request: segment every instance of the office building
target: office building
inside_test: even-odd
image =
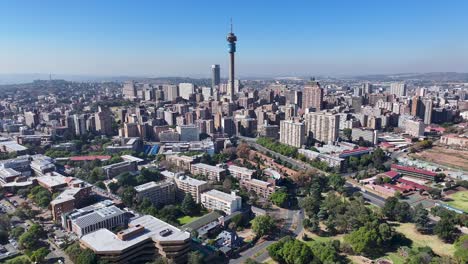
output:
[[[191,241],[190,234],[152,216],[148,215],[144,215],[133,219],[128,223],[128,228],[115,234],[106,228],[99,229],[94,232],[85,235],[80,238],[80,244],[82,248],[90,248],[100,259],[109,263],[144,263],[151,262],[159,256],[161,256],[177,264],[187,263],[187,256],[191,249]]]
[[[284,120],[280,122],[280,142],[287,145],[293,146],[297,148],[303,147],[301,146],[305,144],[305,126],[303,122],[295,122],[292,120]]]
[[[216,190],[211,190],[201,194],[201,202],[204,207],[211,210],[219,210],[224,212],[228,215],[240,210],[242,207],[242,200],[240,196],[237,196],[234,191],[230,194],[226,193]]]
[[[39,114],[36,112],[25,112],[24,115],[25,119],[25,123],[28,127],[33,128],[35,128],[39,123]]]
[[[329,112],[308,112],[304,117],[306,128],[306,136],[312,137],[316,140],[324,143],[329,144],[333,142],[338,138],[339,132],[340,116]]]
[[[112,123],[113,119],[109,110],[99,106],[98,111],[95,115],[95,127],[96,131],[108,136],[110,136],[113,134]]]

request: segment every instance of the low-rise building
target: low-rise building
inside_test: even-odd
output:
[[[228,169],[231,175],[232,176],[240,180],[247,179],[251,179],[254,174],[257,171],[246,168],[234,165],[230,165],[229,164]]]
[[[114,205],[106,207],[100,208],[88,214],[83,215],[72,220],[72,231],[80,237],[87,234],[95,231],[102,228],[110,229],[114,228],[118,226],[123,226],[127,220],[126,213]]]
[[[116,163],[102,167],[108,179],[111,179],[120,174],[126,172],[136,172],[137,170],[137,163],[133,161],[124,161],[122,162]]]
[[[403,166],[395,164],[391,164],[391,170],[397,172],[403,176],[409,176],[426,180],[434,181],[437,174],[433,172],[425,170],[412,167]]]
[[[86,185],[88,186],[69,188],[64,191],[53,200],[52,200],[50,204],[52,213],[53,221],[61,221],[61,217],[63,213],[69,212],[77,208],[83,201],[86,198],[90,195],[92,187],[91,185]]]
[[[177,155],[168,155],[165,160],[172,164],[178,168],[182,170],[189,170],[191,169],[191,165],[197,161],[199,159],[198,158],[193,156]]]
[[[216,190],[211,190],[201,194],[201,202],[204,207],[211,210],[218,210],[223,211],[228,215],[241,209],[242,205],[242,201],[241,197],[237,196],[235,192],[233,192],[230,194],[226,193]]]
[[[445,135],[440,138],[440,143],[443,144],[451,146],[456,146],[464,148],[468,148],[468,136],[466,135],[461,135],[451,134],[447,134],[449,135]]]
[[[206,175],[209,180],[212,181],[219,181],[223,180],[226,175],[226,170],[217,166],[214,166],[202,163],[199,163],[191,165],[191,171],[192,175],[203,174],[201,175]]]
[[[276,189],[275,180],[271,179],[273,180],[267,182],[256,179],[244,179],[240,181],[240,186],[244,188],[249,192],[253,192],[257,194],[257,196],[265,198],[269,198],[271,194],[273,194],[274,193]]]
[[[175,202],[176,192],[176,186],[173,180],[169,179],[164,181],[156,182],[152,181],[135,187],[136,195],[137,199],[141,201],[146,197],[152,204],[157,205],[162,205],[171,204]]]

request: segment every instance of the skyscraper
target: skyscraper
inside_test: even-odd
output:
[[[303,109],[307,109],[311,107],[316,109],[314,111],[318,111],[322,110],[323,98],[323,90],[320,86],[320,84],[313,79],[312,79],[309,84],[304,87],[303,96],[303,101],[302,105]]]
[[[134,81],[127,81],[129,82],[125,82],[123,86],[123,93],[124,99],[133,100],[137,97],[137,89]]]
[[[424,110],[424,124],[431,124],[432,119],[432,115],[433,105],[432,99],[428,98],[423,100]]]
[[[215,85],[216,86],[220,84],[220,65],[216,64],[215,64],[211,66],[212,72],[212,88],[215,89]]]
[[[228,94],[230,97],[230,101],[233,101],[234,94],[235,76],[235,72],[234,55],[236,51],[236,44],[237,38],[233,32],[232,27],[232,20],[231,22],[231,31],[227,36],[228,46],[228,50],[230,55],[229,74],[229,85],[228,83],[229,89]]]

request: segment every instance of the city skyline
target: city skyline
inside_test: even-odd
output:
[[[210,66],[218,63],[221,67],[221,78],[227,78],[229,58],[226,52],[225,36],[230,30],[229,18],[233,18],[235,33],[241,37],[236,60],[236,76],[249,76],[271,77],[284,76],[349,75],[388,73],[453,71],[458,72],[468,72],[468,36],[461,34],[468,23],[468,19],[462,15],[468,4],[460,0],[445,4],[432,1],[405,3],[398,1],[390,3],[375,3],[368,1],[353,3],[342,2],[309,4],[301,1],[287,6],[271,3],[247,3],[239,1],[229,7],[230,12],[220,12],[228,8],[225,4],[215,2],[195,3],[186,2],[182,4],[144,2],[137,6],[129,2],[76,4],[48,1],[39,3],[3,3],[0,9],[0,55],[3,59],[0,63],[0,74],[27,74],[31,73],[75,75],[136,76],[177,76],[210,77]]]

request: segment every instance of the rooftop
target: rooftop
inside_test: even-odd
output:
[[[143,191],[153,188],[166,185],[169,185],[173,183],[171,180],[165,180],[163,181],[156,182],[152,181],[147,183],[134,187],[136,192],[140,192]]]
[[[190,238],[190,234],[150,215],[145,215],[131,220],[130,219],[129,226],[132,227],[139,225],[144,227],[144,231],[126,239],[128,240],[122,240],[118,238],[118,236],[107,229],[101,229],[83,236],[80,240],[95,251],[100,252],[104,251],[107,252],[119,252],[149,239],[156,241],[183,241]]]
[[[202,163],[196,163],[191,166],[192,168],[195,167],[208,170],[210,170],[220,173],[218,172],[222,172],[226,170],[224,169],[219,167],[206,164]]]
[[[392,164],[391,166],[392,170],[394,168],[396,169],[405,171],[410,172],[418,173],[423,174],[429,176],[435,177],[437,174],[433,172],[416,168],[412,167],[403,166],[395,164]]]
[[[76,225],[82,228],[88,226],[89,226],[113,217],[119,215],[125,214],[126,213],[114,205],[111,205],[111,206],[100,208],[89,214],[84,215],[73,220]]]
[[[239,196],[223,192],[216,190],[212,189],[214,190],[212,190],[202,193],[202,195],[207,195],[221,200],[230,202],[234,201],[238,198],[240,198]]]

